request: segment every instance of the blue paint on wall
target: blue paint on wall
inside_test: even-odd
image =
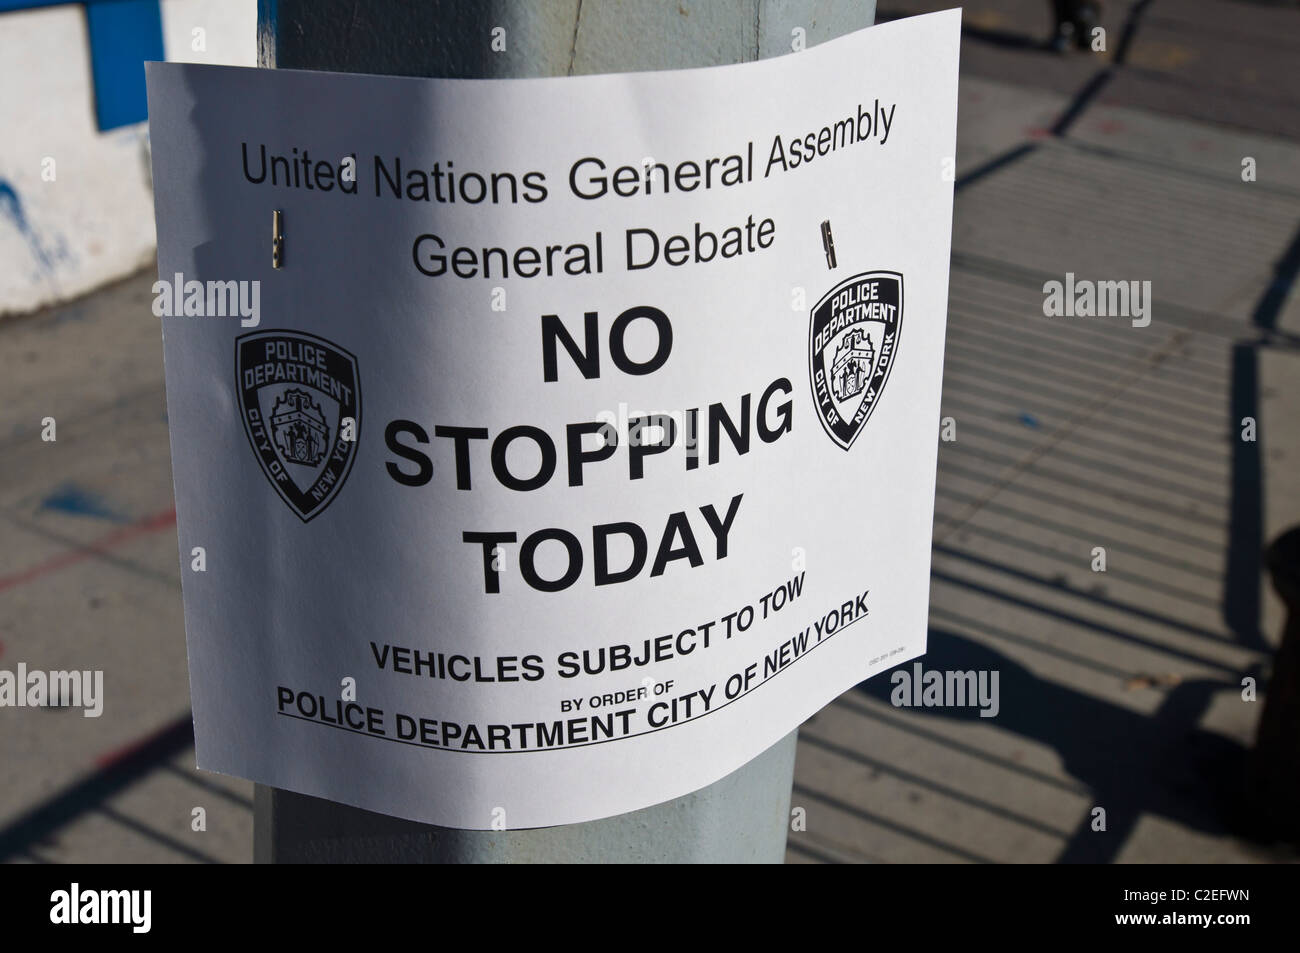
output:
[[[44,272],[49,272],[52,268],[52,263],[39,238],[27,219],[20,198],[17,193],[7,181],[0,179],[0,220],[7,220],[15,227],[27,242],[32,254]]]
[[[64,4],[68,0],[0,0],[0,13],[49,6]]]
[[[101,131],[147,120],[147,99],[143,64],[145,60],[165,60],[159,0],[90,0],[86,4],[86,15],[90,44],[97,119]]]

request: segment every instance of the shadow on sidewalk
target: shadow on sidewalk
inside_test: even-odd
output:
[[[1070,836],[1057,862],[1115,862],[1142,815],[1156,815],[1205,834],[1245,836],[1242,789],[1247,748],[1223,736],[1197,727],[1215,692],[1237,689],[1236,682],[1205,679],[1182,682],[1168,691],[1162,705],[1148,717],[1042,678],[998,652],[948,631],[930,628],[924,670],[998,671],[1001,706],[996,718],[997,726],[1057,751],[1066,771],[1090,789],[1095,807],[1105,808],[1105,831],[1094,831],[1091,810]],[[977,707],[918,708],[917,715],[965,721],[982,721]],[[886,704],[890,703],[891,676],[881,675],[859,686],[859,691]]]

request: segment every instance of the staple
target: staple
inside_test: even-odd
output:
[[[837,267],[837,263],[832,232],[829,220],[824,220],[821,224],[820,228],[823,247],[826,255],[827,264],[829,269],[833,269]]]
[[[282,210],[276,209],[273,213],[272,254],[273,269],[282,269],[284,264],[284,248],[283,215]]]

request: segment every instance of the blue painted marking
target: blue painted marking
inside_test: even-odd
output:
[[[65,4],[69,0],[0,0],[0,13],[9,12],[26,9]]]
[[[45,510],[53,510],[81,516],[91,516],[110,520],[116,522],[127,522],[126,518],[113,511],[103,499],[96,494],[78,487],[74,484],[65,484],[43,500],[40,509]]]
[[[90,0],[86,5],[86,16],[90,43],[98,128],[103,131],[147,120],[147,105],[144,60],[165,60],[159,0]]]
[[[27,242],[32,253],[41,266],[42,270],[48,272],[53,267],[50,258],[26,217],[21,200],[17,193],[7,181],[0,179],[0,218],[9,220]]]

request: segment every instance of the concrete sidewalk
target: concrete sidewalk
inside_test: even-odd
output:
[[[983,0],[966,10],[951,292],[943,413],[955,423],[956,440],[940,443],[928,669],[997,670],[1001,709],[994,719],[956,710],[894,708],[886,675],[845,694],[802,729],[793,805],[806,808],[808,829],[790,834],[790,861],[1251,861],[1295,859],[1293,852],[1243,837],[1239,782],[1261,703],[1242,701],[1242,678],[1265,679],[1282,618],[1259,565],[1262,545],[1300,518],[1300,295],[1293,287],[1300,262],[1300,12],[1238,2],[1107,3],[1108,52],[1057,57],[1034,47],[1048,29],[1045,1]],[[251,859],[251,784],[194,771],[160,349],[146,273],[65,307],[0,326],[0,659],[52,668],[93,665],[130,692],[127,711],[92,722],[69,710],[8,711],[0,772],[0,857],[32,861],[246,861]],[[1152,281],[1152,323],[1044,317],[1042,283],[1070,272],[1083,279]],[[884,3],[880,19],[949,5]],[[1240,418],[1257,418],[1259,440],[1242,442]],[[57,419],[57,443],[39,440],[40,420]],[[1258,181],[1241,181],[1243,157],[1257,159]],[[1093,572],[1094,548],[1106,549],[1107,571]],[[191,830],[195,807],[205,809],[206,831]],[[1106,810],[1106,831],[1092,830],[1094,808]]]
[[[940,444],[928,669],[998,670],[1002,708],[991,720],[958,711],[895,708],[884,676],[843,696],[802,730],[794,802],[808,811],[808,831],[790,835],[791,861],[1024,861],[1225,862],[1293,858],[1293,853],[1241,837],[1243,758],[1252,741],[1260,703],[1242,701],[1242,678],[1264,679],[1282,619],[1280,605],[1264,585],[1259,555],[1265,542],[1299,520],[1300,296],[1293,292],[1300,224],[1300,86],[1292,65],[1300,48],[1300,13],[1235,4],[1108,4],[1109,52],[1058,57],[1033,46],[1048,33],[1047,5],[1006,1],[966,8],[953,259],[943,412],[955,422],[957,440]],[[1045,318],[1043,283],[1069,273],[1092,280],[1150,280],[1154,301],[1149,327],[1121,319]],[[1240,440],[1240,420],[1258,420],[1259,441]],[[1241,181],[1245,156],[1257,159],[1258,181]],[[1093,572],[1095,547],[1106,551],[1106,572]],[[943,4],[890,5],[908,15]],[[1106,831],[1093,830],[1094,809],[1105,809]]]

